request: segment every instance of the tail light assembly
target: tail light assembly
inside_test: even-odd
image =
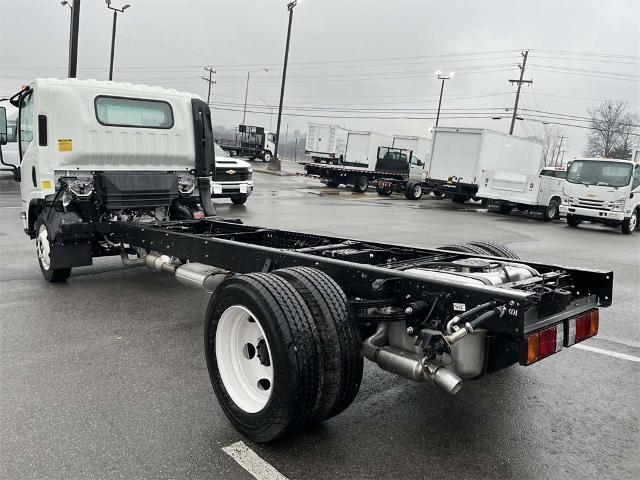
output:
[[[595,309],[564,321],[529,334],[523,340],[523,346],[521,349],[520,364],[525,365],[530,365],[551,355],[560,351],[564,347],[569,347],[575,344],[597,335],[599,326],[599,310]]]

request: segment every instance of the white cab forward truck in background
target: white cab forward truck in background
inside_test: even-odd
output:
[[[420,160],[423,164],[427,161],[431,144],[431,138],[426,137],[402,135],[394,135],[393,140],[392,147],[400,149],[409,150],[413,151],[413,158],[416,160]]]
[[[601,158],[580,158],[572,161],[568,167],[566,180],[564,187],[562,204],[560,208],[562,213],[566,214],[566,220],[569,226],[576,227],[583,221],[597,222],[616,227],[620,226],[624,233],[629,234],[638,229],[638,218],[640,214],[640,163],[630,160],[607,159]]]

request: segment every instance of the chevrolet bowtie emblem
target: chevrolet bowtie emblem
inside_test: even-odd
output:
[[[236,173],[236,171],[234,170],[227,170],[226,173],[230,175],[232,175]]]
[[[597,195],[598,194],[590,193],[585,196],[590,197],[596,197]]]

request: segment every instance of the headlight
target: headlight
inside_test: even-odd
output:
[[[193,192],[195,188],[195,178],[193,174],[187,173],[178,173],[178,189],[180,193],[185,194],[189,194]]]
[[[611,208],[612,212],[620,212],[624,211],[625,199],[620,199],[615,201],[611,202]]]

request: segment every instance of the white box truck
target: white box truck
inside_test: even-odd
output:
[[[419,160],[425,164],[429,154],[431,143],[431,138],[418,136],[394,135],[392,147],[412,151],[414,159]]]
[[[597,222],[612,226],[620,226],[624,234],[630,234],[638,228],[638,218],[640,214],[640,163],[629,160],[608,159],[600,158],[580,158],[572,161],[568,167],[566,181],[564,185],[563,198],[560,212],[566,214],[567,224],[572,227],[576,227],[583,221]]]
[[[541,146],[535,142],[486,129],[474,128],[436,127],[433,132],[432,146],[426,173],[424,188],[431,191],[437,196],[444,195],[456,202],[461,203],[478,196],[478,191],[483,171],[514,172],[514,176],[503,179],[507,182],[511,181],[522,182],[521,171],[537,175],[540,169],[541,153]]]
[[[314,123],[309,123],[306,140],[305,154],[310,155],[315,163],[335,164],[341,164],[344,159],[346,150],[348,130],[338,126],[334,125]]]
[[[402,179],[402,175],[394,171],[390,172],[377,167],[378,159],[378,148],[391,146],[393,142],[393,136],[371,132],[360,132],[350,131],[347,135],[345,152],[342,161],[338,162],[317,161],[305,164],[306,174],[319,179],[330,187],[335,188],[342,184],[352,187],[355,192],[360,193],[366,192],[370,184],[378,179],[381,174],[390,174]]]

